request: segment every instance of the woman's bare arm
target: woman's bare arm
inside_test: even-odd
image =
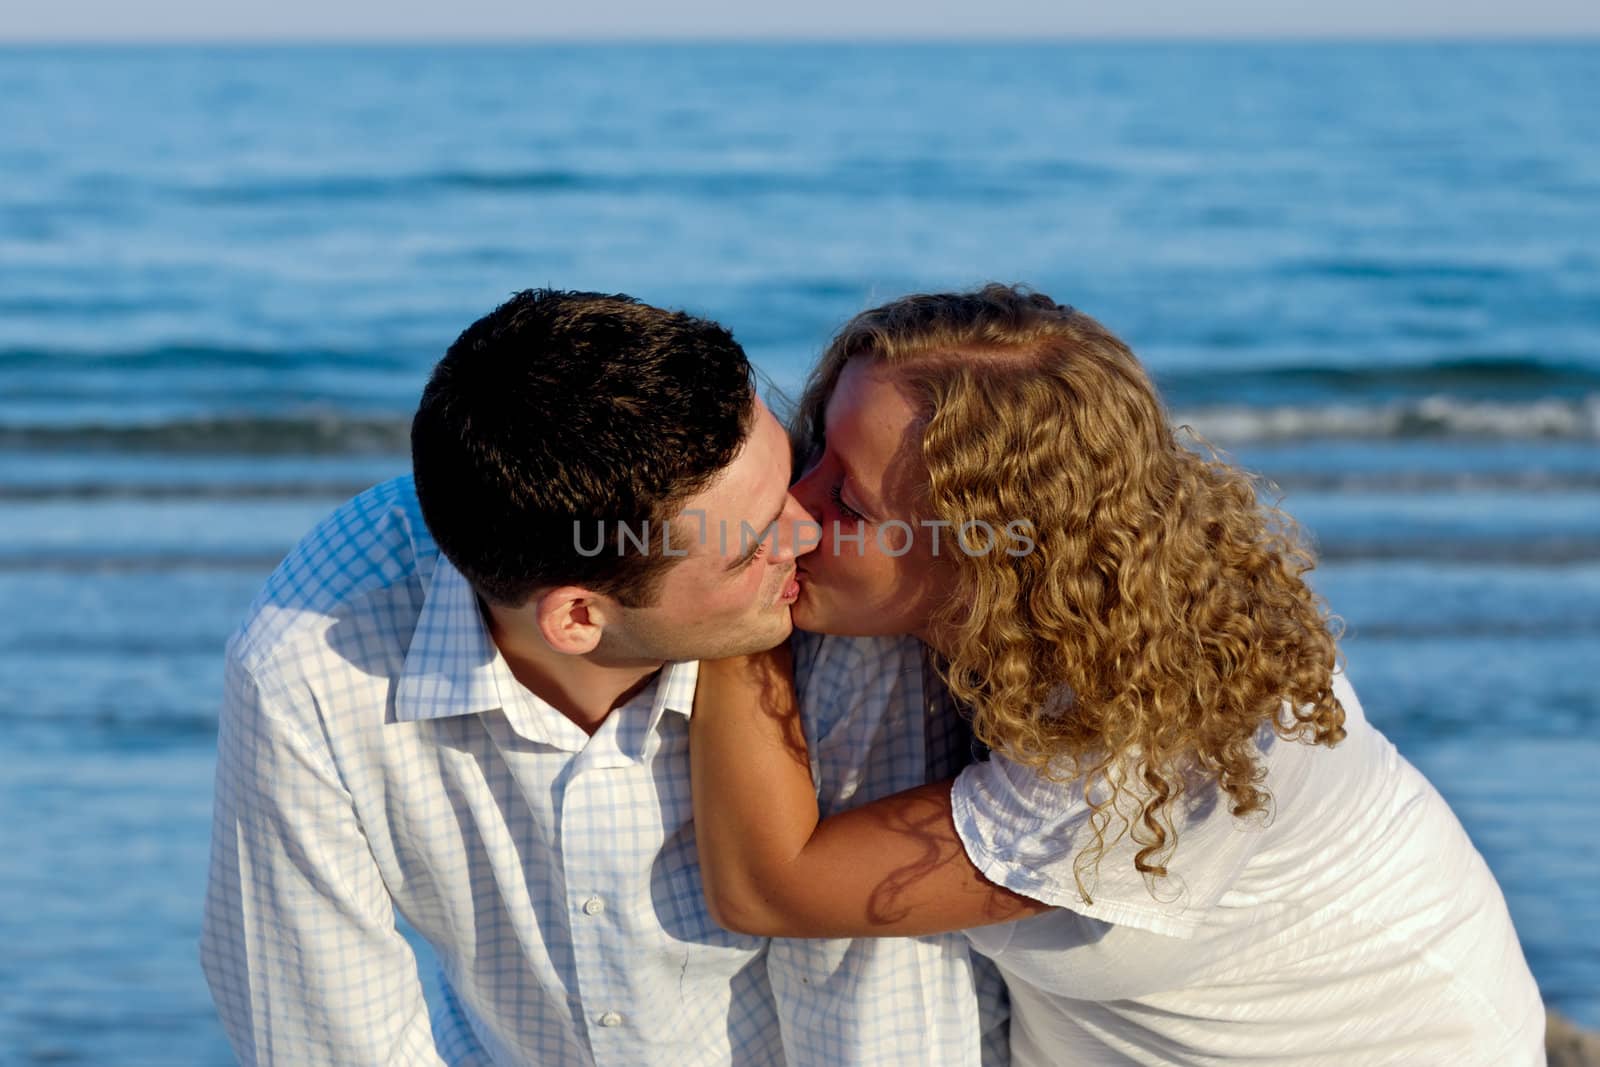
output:
[[[731,930],[768,936],[803,937],[905,936],[946,931],[1001,922],[1048,910],[1048,906],[991,884],[968,859],[952,822],[950,781],[926,785],[879,800],[820,822],[793,682],[788,645],[762,654],[702,663],[691,725],[692,788],[703,883],[712,916]]]

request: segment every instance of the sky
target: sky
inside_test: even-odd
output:
[[[561,3],[495,0],[287,0],[222,3],[212,0],[5,0],[0,5],[0,41],[265,41],[796,38],[1171,38],[1394,37],[1600,37],[1600,3],[1589,0],[1169,0],[814,0],[765,5],[744,0],[567,0]]]

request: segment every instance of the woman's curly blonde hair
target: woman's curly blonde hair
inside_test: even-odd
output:
[[[1344,712],[1330,688],[1338,656],[1331,618],[1302,577],[1315,564],[1294,523],[1274,507],[1259,502],[1251,475],[1179,442],[1146,373],[1128,348],[1095,320],[1026,289],[993,285],[969,293],[909,296],[856,316],[833,340],[807,384],[793,424],[797,453],[812,455],[823,442],[824,409],[848,360],[871,360],[890,368],[922,406],[923,510],[955,529],[979,519],[998,531],[1019,518],[1030,520],[1035,549],[1022,554],[954,552],[957,591],[933,622],[951,656],[940,668],[952,693],[972,709],[974,732],[985,744],[1064,783],[1082,780],[1094,839],[1074,860],[1082,895],[1106,849],[1127,834],[1139,848],[1134,865],[1148,879],[1162,877],[1177,842],[1173,807],[1186,792],[1215,782],[1238,816],[1269,809],[1256,734],[1269,722],[1280,737],[1332,745],[1344,738]]]

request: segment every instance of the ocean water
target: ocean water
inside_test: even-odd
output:
[[[1274,481],[1322,550],[1317,584],[1349,626],[1344,652],[1369,714],[1450,800],[1500,880],[1547,1002],[1593,1027],[1600,1016],[1600,312],[1600,46],[1086,45],[1064,46],[769,46],[0,50],[0,1063],[211,1064],[230,1060],[196,963],[222,645],[265,575],[305,529],[350,493],[405,469],[406,423],[429,368],[460,329],[516,289],[539,285],[622,291],[725,321],[776,385],[792,390],[831,331],[860,307],[910,291],[1020,280],[1091,312],[1127,339],[1153,369],[1178,417]]]

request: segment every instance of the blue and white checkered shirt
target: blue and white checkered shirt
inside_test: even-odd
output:
[[[319,1064],[978,1064],[982,1029],[996,1054],[997,982],[985,972],[979,997],[964,937],[774,942],[719,929],[703,905],[693,831],[687,737],[697,664],[672,664],[590,736],[516,681],[490,638],[471,587],[438,552],[423,524],[409,477],[364,492],[317,526],[274,573],[230,646],[220,732],[210,879],[200,948],[203,967],[229,1038],[244,1063]],[[796,651],[819,796],[825,813],[950,772],[965,756],[955,716],[924,716],[924,682],[915,641],[803,638]],[[445,1017],[430,1018],[410,946],[396,929],[396,908],[435,949],[443,972]]]

